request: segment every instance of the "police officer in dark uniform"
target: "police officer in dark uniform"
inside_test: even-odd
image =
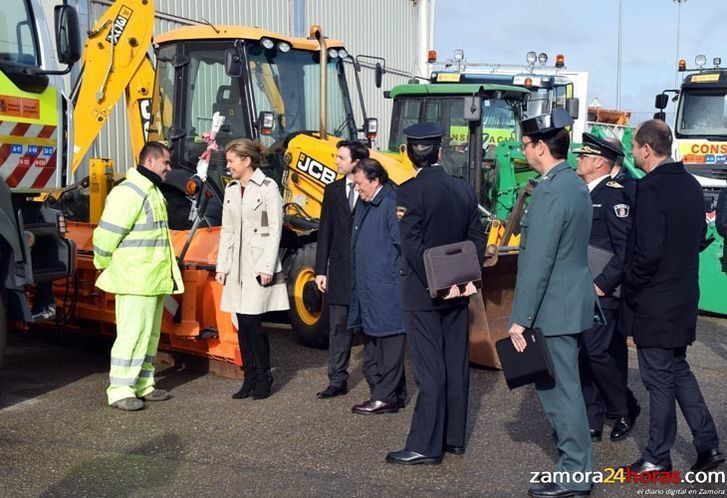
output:
[[[586,404],[592,440],[600,442],[607,406],[616,412],[616,421],[610,435],[611,440],[618,441],[630,433],[640,409],[633,394],[627,387],[627,368],[619,360],[627,358],[626,339],[617,329],[619,308],[620,286],[623,275],[626,245],[631,224],[631,203],[622,185],[611,178],[611,173],[614,163],[621,155],[621,150],[609,142],[584,132],[582,146],[574,152],[578,155],[578,174],[587,185],[593,204],[593,217],[589,245],[613,254],[607,264],[598,270],[593,269],[595,290],[607,323],[588,329],[582,334],[581,361],[580,374],[584,400]]]
[[[462,454],[464,450],[469,387],[467,297],[477,291],[471,282],[462,294],[455,285],[445,298],[431,298],[427,289],[423,252],[429,248],[469,240],[475,243],[482,264],[484,256],[485,240],[474,189],[463,180],[448,175],[440,164],[440,147],[444,129],[434,123],[421,123],[405,128],[408,156],[418,170],[416,177],[400,185],[397,194],[397,215],[399,219],[402,251],[401,266],[403,301],[410,357],[418,390],[418,396],[405,449],[387,454],[386,462],[407,465],[441,463],[443,452]]]

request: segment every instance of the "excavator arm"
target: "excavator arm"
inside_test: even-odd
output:
[[[150,102],[154,79],[154,70],[147,51],[151,45],[154,22],[154,0],[126,0],[122,3],[116,1],[99,20],[89,34],[85,45],[82,70],[74,91],[74,137],[72,171],[75,172],[94,140],[98,135],[121,96],[125,94],[133,149],[136,157],[145,141],[145,130],[150,118]]]

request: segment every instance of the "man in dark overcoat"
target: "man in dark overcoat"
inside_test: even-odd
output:
[[[719,450],[719,442],[714,422],[686,358],[686,348],[695,341],[699,289],[698,280],[699,254],[704,244],[706,221],[702,189],[696,179],[686,171],[682,163],[671,158],[672,132],[663,121],[649,120],[640,125],[632,141],[632,150],[636,164],[648,174],[637,182],[635,216],[628,244],[624,284],[625,305],[622,311],[624,330],[631,334],[637,347],[640,375],[650,397],[650,416],[649,439],[640,459],[626,468],[633,472],[666,471],[672,468],[670,451],[674,444],[677,429],[676,401],[680,407],[693,436],[697,459],[691,470],[708,470],[722,463],[725,458]]]
[[[339,141],[337,145],[337,153],[335,161],[338,171],[343,177],[329,184],[325,188],[318,234],[315,270],[318,289],[325,294],[325,300],[329,312],[328,385],[324,390],[317,393],[318,398],[330,398],[348,393],[347,379],[352,339],[352,331],[347,328],[347,320],[351,289],[350,265],[351,231],[353,215],[358,198],[352,178],[352,170],[358,160],[369,157],[369,151],[362,143],[354,141]]]
[[[375,159],[361,159],[354,168],[354,180],[360,196],[360,203],[355,212],[351,244],[352,274],[352,291],[348,322],[349,329],[360,329],[364,334],[364,375],[370,387],[370,399],[352,407],[352,412],[358,414],[396,413],[405,404],[406,390],[404,370],[404,357],[406,340],[399,269],[401,249],[398,221],[396,217],[396,194],[384,168]]]

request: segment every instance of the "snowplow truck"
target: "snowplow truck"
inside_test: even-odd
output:
[[[52,281],[72,276],[75,266],[75,245],[62,236],[64,224],[60,211],[29,199],[57,190],[65,185],[68,173],[69,139],[72,132],[72,116],[68,112],[69,98],[63,90],[62,74],[67,73],[81,55],[80,33],[77,13],[71,6],[55,7],[53,23],[46,20],[40,0],[0,0],[4,20],[0,27],[0,142],[0,282],[0,365],[2,361],[9,321],[26,323],[55,317],[55,302],[52,292]],[[32,307],[27,297],[32,288],[34,296]]]

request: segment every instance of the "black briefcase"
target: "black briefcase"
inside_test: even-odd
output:
[[[444,296],[453,285],[462,285],[472,282],[479,288],[481,284],[482,273],[476,247],[472,241],[467,240],[461,242],[429,248],[424,251],[423,256],[429,293],[432,298]]]
[[[528,345],[522,353],[517,351],[509,337],[496,341],[496,348],[507,384],[510,389],[541,381],[545,382],[553,380],[553,367],[551,357],[541,330],[536,328],[526,329],[523,335]]]

